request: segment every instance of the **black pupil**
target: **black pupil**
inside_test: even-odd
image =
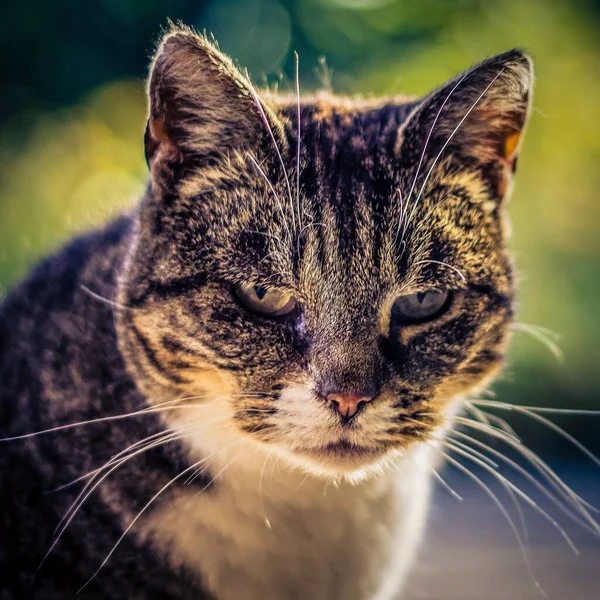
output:
[[[255,293],[258,299],[262,301],[265,296],[267,292],[267,290],[261,286],[255,285],[254,288]]]

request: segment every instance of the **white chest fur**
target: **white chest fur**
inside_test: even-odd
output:
[[[379,476],[357,483],[343,481],[336,484],[302,472],[277,460],[274,456],[252,447],[246,454],[254,453],[254,459],[237,458],[218,477],[213,487],[202,494],[192,491],[180,493],[147,520],[143,531],[175,565],[184,565],[199,574],[203,584],[220,600],[282,600],[286,599],[335,600],[390,600],[397,598],[416,550],[426,511],[429,482],[426,465],[427,448],[419,448],[399,461],[397,470],[387,470]]]

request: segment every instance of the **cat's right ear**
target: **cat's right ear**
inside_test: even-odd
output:
[[[154,181],[167,186],[178,182],[188,172],[205,164],[213,164],[233,150],[240,150],[256,145],[264,135],[265,120],[269,121],[270,128],[277,129],[276,119],[260,99],[249,81],[219,49],[205,37],[185,28],[175,27],[162,39],[152,64],[148,85],[149,115],[145,136],[145,155]]]

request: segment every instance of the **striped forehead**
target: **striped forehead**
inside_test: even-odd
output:
[[[451,216],[446,215],[445,220],[423,219],[433,204],[443,205],[442,199],[449,194],[468,200],[480,182],[472,177],[443,174],[443,168],[434,172],[425,195],[416,202],[416,197],[407,198],[413,175],[398,162],[398,141],[403,121],[411,108],[392,106],[363,111],[334,109],[330,106],[311,104],[301,107],[300,137],[300,191],[296,190],[295,152],[287,165],[289,189],[283,177],[275,183],[279,192],[277,201],[268,189],[263,200],[255,204],[259,215],[252,229],[261,230],[253,239],[254,265],[243,256],[244,273],[254,276],[257,281],[311,288],[322,287],[325,280],[329,290],[337,289],[337,295],[359,294],[362,289],[377,289],[416,277],[421,272],[436,270],[417,263],[430,259],[445,260],[444,252],[452,243],[440,244]],[[286,109],[288,142],[295,151],[297,142],[297,107],[289,105]],[[245,243],[239,248],[242,255],[250,246]],[[435,255],[429,256],[434,241]]]

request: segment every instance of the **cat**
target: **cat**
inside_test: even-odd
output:
[[[71,242],[41,264],[4,299],[0,312],[0,596],[1,600],[87,598],[174,600],[314,599],[387,600],[400,597],[420,543],[440,443],[463,399],[487,386],[502,367],[513,319],[515,286],[505,211],[531,99],[532,65],[528,55],[516,49],[486,60],[422,98],[349,98],[322,92],[309,96],[261,91],[209,39],[182,26],[172,26],[159,44],[148,79],[149,116],[144,139],[150,181],[136,210]]]

